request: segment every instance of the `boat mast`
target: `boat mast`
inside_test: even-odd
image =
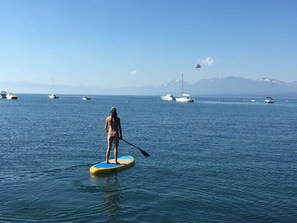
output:
[[[182,76],[182,96],[184,91],[183,90],[183,73]]]
[[[52,95],[53,93],[53,76],[52,78]]]

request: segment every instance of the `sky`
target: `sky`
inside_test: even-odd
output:
[[[0,0],[0,90],[5,87],[2,83],[9,82],[15,83],[24,82],[50,85],[53,77],[55,84],[78,85],[91,85],[107,88],[134,86],[160,85],[178,78],[183,74],[185,82],[194,83],[201,79],[233,76],[256,80],[265,77],[277,79],[288,82],[297,81],[297,68],[296,64],[297,52],[297,1],[292,0],[136,0]],[[200,64],[202,68],[196,69],[195,64]]]

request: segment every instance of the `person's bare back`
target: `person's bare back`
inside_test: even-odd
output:
[[[112,117],[112,115],[111,115],[106,118],[106,122],[105,129],[109,136],[112,136],[119,135],[120,119],[121,118],[116,117]]]

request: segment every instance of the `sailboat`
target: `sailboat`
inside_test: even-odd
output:
[[[18,99],[18,96],[17,98],[16,94],[10,92],[10,93],[7,94],[6,97],[7,100]]]
[[[47,96],[51,99],[58,99],[59,97],[55,94],[53,92],[53,77],[52,80],[52,93]]]
[[[82,99],[83,100],[91,100],[91,98],[87,96],[83,96]]]
[[[184,92],[183,85],[183,73],[182,76],[182,93],[180,97],[176,97],[175,100],[178,102],[193,102],[195,101],[193,97],[192,99],[189,94],[185,94]]]

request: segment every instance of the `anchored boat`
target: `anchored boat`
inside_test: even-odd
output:
[[[55,93],[54,95],[53,86],[53,77],[52,80],[52,93],[47,96],[51,99],[58,99],[59,98]]]
[[[17,98],[16,94],[10,92],[10,93],[7,94],[6,97],[7,100],[17,99],[18,97]]]
[[[193,97],[192,99],[189,94],[185,94],[183,91],[184,91],[183,82],[183,75],[182,73],[182,93],[180,97],[175,98],[176,101],[179,102],[193,102],[195,101]]]
[[[166,94],[165,96],[161,96],[161,99],[167,101],[171,101],[175,100],[174,96],[171,94]]]
[[[265,102],[266,103],[274,103],[274,99],[271,97],[266,97]]]

